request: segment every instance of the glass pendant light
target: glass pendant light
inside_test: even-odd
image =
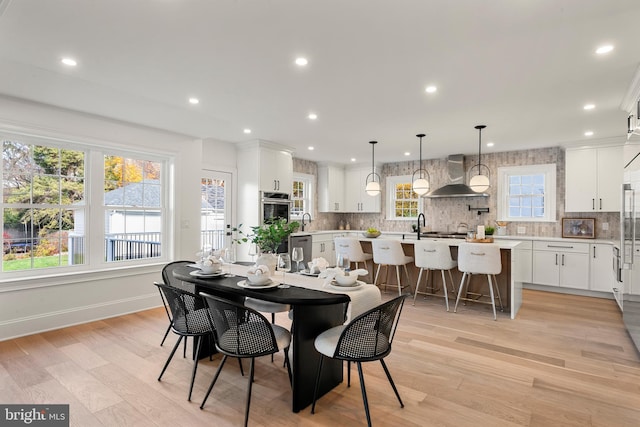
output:
[[[375,144],[377,144],[377,141],[370,141],[372,148],[372,172],[366,176],[366,185],[365,189],[368,195],[372,196],[376,196],[380,194],[381,190],[380,181],[380,177],[375,171]],[[377,176],[377,181],[375,180]]]
[[[430,187],[430,177],[427,171],[422,168],[422,139],[426,134],[418,134],[416,135],[420,140],[419,163],[419,168],[413,173],[412,178],[412,189],[417,195],[421,196],[425,194],[429,191]]]
[[[479,130],[479,146],[478,163],[469,170],[469,173],[471,177],[469,181],[469,186],[474,192],[481,193],[487,190],[490,186],[490,181],[489,177],[490,173],[490,169],[486,165],[482,164],[481,159],[481,135],[482,129],[487,127],[484,125],[478,125],[474,128]],[[473,170],[477,168],[477,175]],[[483,172],[483,169],[486,171],[486,176]]]

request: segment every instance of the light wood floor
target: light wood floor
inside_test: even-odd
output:
[[[391,355],[386,360],[406,406],[401,410],[378,362],[365,364],[365,376],[374,425],[431,426],[640,426],[640,359],[622,325],[620,313],[614,301],[528,290],[524,295],[524,303],[516,321],[503,314],[494,322],[486,305],[465,306],[457,314],[445,312],[443,299],[419,299],[415,307],[407,300]],[[198,407],[221,357],[203,361],[198,371],[192,403],[186,400],[192,362],[177,355],[160,383],[156,379],[176,339],[171,335],[163,347],[158,346],[168,321],[162,308],[3,342],[0,342],[0,403],[70,403],[72,426],[227,426],[242,425],[246,384],[235,361],[228,362],[203,411]],[[295,415],[290,409],[290,390],[280,354],[272,364],[267,356],[257,363],[250,419],[251,426],[285,426],[366,425],[355,368],[350,389],[343,384],[319,401],[315,416],[307,409]],[[285,314],[277,322],[288,323]]]

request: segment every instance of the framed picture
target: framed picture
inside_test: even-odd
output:
[[[562,237],[571,238],[576,238],[595,239],[595,218],[562,218]]]

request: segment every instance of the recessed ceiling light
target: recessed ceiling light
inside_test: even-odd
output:
[[[314,113],[310,113],[308,116],[308,118],[312,120],[316,120],[318,116]]]
[[[614,46],[612,45],[604,45],[599,47],[598,47],[595,52],[598,54],[605,54],[611,52],[614,48]]]
[[[357,159],[355,158],[351,158],[350,161],[352,162],[356,162]]]
[[[404,152],[404,156],[410,156],[411,153],[409,152]]]
[[[61,62],[64,64],[68,66],[77,66],[77,61],[71,58],[66,57],[61,60]]]
[[[494,145],[494,143],[493,142],[489,142],[485,145],[488,147],[493,147]]]
[[[309,151],[313,151],[315,149],[314,146],[309,146],[308,149]]]
[[[425,87],[425,91],[428,93],[435,93],[437,91],[437,87],[432,85]]]
[[[252,132],[251,129],[247,128],[246,128],[242,131],[246,134],[250,134]]]
[[[190,98],[189,99],[189,103],[195,105],[195,104],[199,104],[199,102],[200,102],[198,98],[192,97]]]
[[[297,57],[295,61],[295,64],[299,66],[305,66],[308,64],[308,60],[306,58],[302,57]]]
[[[586,131],[585,130],[584,135],[588,137],[590,136],[593,136],[594,134],[594,132],[592,131]]]
[[[585,104],[583,108],[585,110],[590,110],[595,109],[595,104]]]

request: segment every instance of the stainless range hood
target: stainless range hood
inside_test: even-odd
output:
[[[447,156],[447,171],[449,180],[448,184],[432,191],[426,194],[424,197],[429,198],[441,198],[464,197],[488,197],[488,193],[478,193],[472,190],[469,186],[465,184],[464,155],[460,154]]]

